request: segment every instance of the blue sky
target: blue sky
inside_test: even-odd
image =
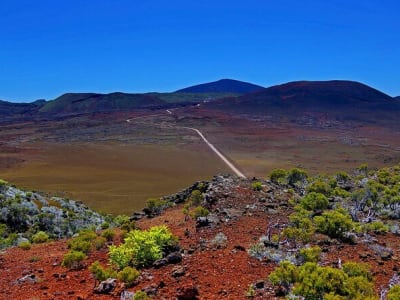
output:
[[[30,0],[1,0],[0,8],[0,99],[12,101],[30,101],[41,98],[52,99],[66,92],[104,92],[121,91],[128,92],[171,91],[191,85],[226,78],[231,78],[268,86],[295,80],[313,80],[346,79],[361,81],[393,96],[400,95],[400,1],[373,0],[355,1],[348,0],[312,1],[265,1],[259,0],[231,1],[205,0],[192,1],[78,0]]]

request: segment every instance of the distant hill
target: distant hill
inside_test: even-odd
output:
[[[122,111],[126,111],[134,109],[154,108],[165,106],[165,102],[157,97],[144,94],[132,94],[115,92],[117,93],[104,94],[88,93],[68,93],[61,96],[52,101],[47,102],[40,108],[39,112],[42,113],[70,114],[85,113]]]
[[[249,83],[236,80],[228,79],[223,79],[216,81],[197,85],[178,90],[174,93],[226,93],[243,94],[253,92],[259,90],[264,89],[264,87],[257,85]]]
[[[396,96],[398,97],[393,97],[397,100],[400,100],[400,96]]]
[[[36,113],[41,104],[41,103],[36,102],[30,103],[14,103],[0,100],[0,115],[2,119],[19,118],[23,116],[30,116]]]
[[[283,115],[290,119],[292,117],[298,117],[307,114],[323,113],[336,119],[352,119],[361,120],[366,119],[370,120],[379,118],[379,112],[390,112],[392,116],[394,111],[400,111],[400,102],[389,96],[375,89],[361,83],[352,81],[335,80],[331,81],[298,81],[270,87],[260,91],[243,95],[239,97],[230,99],[221,99],[207,105],[208,107],[238,113],[277,115]]]

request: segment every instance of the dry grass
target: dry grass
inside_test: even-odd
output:
[[[128,214],[143,207],[147,198],[160,196],[176,192],[197,180],[209,178],[218,173],[227,171],[226,167],[204,146],[197,151],[181,149],[173,146],[150,145],[103,144],[34,144],[35,148],[42,149],[39,154],[31,154],[22,165],[0,171],[0,177],[19,186],[30,189],[41,190],[82,200],[89,206],[98,210],[113,214],[124,213]]]

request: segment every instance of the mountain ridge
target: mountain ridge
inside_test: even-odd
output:
[[[195,85],[181,89],[174,92],[177,93],[181,93],[185,92],[194,93],[206,93],[210,92],[225,93],[235,93],[242,94],[256,91],[264,88],[264,87],[247,82],[231,79],[221,79],[216,81],[205,83]]]

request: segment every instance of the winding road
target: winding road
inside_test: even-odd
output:
[[[208,141],[205,137],[198,129],[189,127],[181,127],[183,128],[195,131],[211,149],[212,151],[216,153],[218,157],[220,157],[223,162],[239,177],[244,178],[246,178],[246,176],[231,163],[215,146]]]
[[[195,131],[208,146],[231,170],[239,177],[244,178],[246,179],[247,177],[229,161],[216,147],[207,140],[201,131],[195,128],[189,127],[177,127],[180,128],[188,129],[194,131]],[[171,115],[173,114],[172,109],[171,110],[167,109],[166,112]],[[131,122],[131,119],[127,119],[126,122]]]

